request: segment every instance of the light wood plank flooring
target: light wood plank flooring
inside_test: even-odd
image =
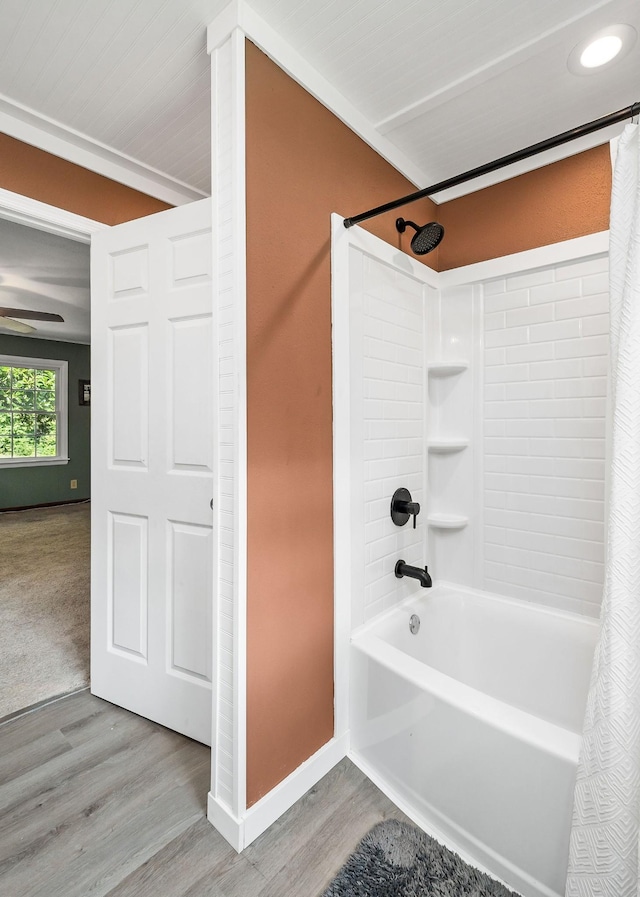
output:
[[[380,819],[403,814],[347,760],[343,761],[243,853],[238,855],[206,820],[206,796],[209,789],[210,750],[201,745],[81,691],[0,726],[0,894],[15,897],[221,897],[318,897],[365,833]]]

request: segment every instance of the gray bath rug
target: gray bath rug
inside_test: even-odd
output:
[[[378,824],[366,835],[322,897],[519,897],[515,892],[511,891],[485,874],[468,865],[455,854],[415,827],[395,819],[389,819]]]

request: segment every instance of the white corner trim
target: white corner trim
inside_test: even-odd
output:
[[[246,233],[245,70],[245,40],[239,29],[231,33],[233,98],[232,119],[232,145],[234,152],[231,198],[234,223],[232,241],[234,260],[234,291],[235,297],[234,320],[235,368],[234,373],[236,398],[234,410],[235,452],[235,506],[237,513],[234,540],[234,643],[233,649],[234,688],[234,809],[239,813],[246,808],[246,774],[247,754],[246,750],[247,652],[247,590],[248,542],[247,525],[248,513],[247,424],[246,276]]]
[[[348,298],[350,293],[349,272],[350,236],[340,216],[334,213],[331,217],[331,301],[333,428],[333,487],[335,496],[333,517],[334,581],[334,735],[339,737],[349,730],[350,638],[351,628],[351,563],[352,559],[351,540],[351,435],[350,430],[351,408],[350,378],[344,374],[350,370],[350,310]]]
[[[243,0],[233,0],[208,27],[208,51],[212,52],[234,28],[239,27],[249,39],[303,88],[332,112],[381,156],[415,185],[425,184],[425,174],[396,145],[380,134],[371,121],[367,118],[300,54]]]
[[[212,745],[211,820],[237,849],[241,849],[238,831],[246,808],[246,600],[247,578],[247,459],[246,436],[246,261],[245,106],[244,73],[245,37],[239,29],[233,27],[213,48],[211,61],[213,193],[212,235],[215,260],[215,293],[220,329],[217,358],[224,358],[230,369],[227,373],[218,369],[218,390],[228,394],[221,405],[229,414],[231,456],[221,463],[222,452],[216,454],[216,467],[220,493],[231,499],[232,545],[220,548],[228,573],[222,578],[218,567],[218,580],[225,579],[225,595],[222,588],[216,589],[214,604],[214,659],[217,685],[214,691]],[[217,625],[222,616],[231,621],[231,645],[226,645],[223,676],[221,669],[220,635],[228,628]],[[230,760],[229,765],[219,764],[221,738],[226,743],[225,753]],[[219,800],[218,782],[222,774],[225,780],[225,800]],[[230,480],[223,489],[221,476],[228,465]],[[221,689],[226,681],[225,711],[221,712]],[[221,307],[224,311],[224,321],[219,316]],[[228,374],[229,384],[222,385]]]
[[[239,28],[244,31],[242,23],[243,19],[244,5],[240,0],[231,0],[209,25],[207,29],[207,51],[210,55],[223,44],[225,43],[235,29]]]
[[[442,272],[438,276],[438,286],[442,288],[484,281],[513,274],[520,274],[531,270],[578,260],[593,256],[608,254],[609,231],[604,231],[564,241]]]
[[[266,830],[339,762],[347,755],[348,737],[346,733],[342,738],[333,739],[326,744],[240,817],[235,816],[220,802],[210,792],[208,796],[208,819],[237,852],[241,852]]]
[[[89,243],[91,235],[107,228],[108,225],[47,204],[23,195],[0,189],[0,218],[41,230],[84,243]]]
[[[106,145],[55,121],[5,96],[0,95],[0,131],[26,143],[172,205],[180,205],[206,197],[207,194]]]

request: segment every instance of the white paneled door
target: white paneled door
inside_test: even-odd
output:
[[[213,525],[213,436],[214,402],[211,201],[204,200],[101,231],[92,241],[92,572],[91,690],[96,695],[207,744],[211,738],[212,687]]]

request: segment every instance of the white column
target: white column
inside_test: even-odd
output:
[[[208,49],[211,56],[212,94],[212,184],[214,257],[217,274],[214,307],[218,316],[217,373],[219,424],[217,433],[218,521],[218,564],[213,576],[216,589],[214,608],[214,666],[216,687],[214,691],[211,786],[208,804],[208,819],[238,851],[244,847],[243,820],[246,809],[246,566],[246,313],[245,80],[245,34],[237,25],[237,11],[232,4],[208,28]]]

